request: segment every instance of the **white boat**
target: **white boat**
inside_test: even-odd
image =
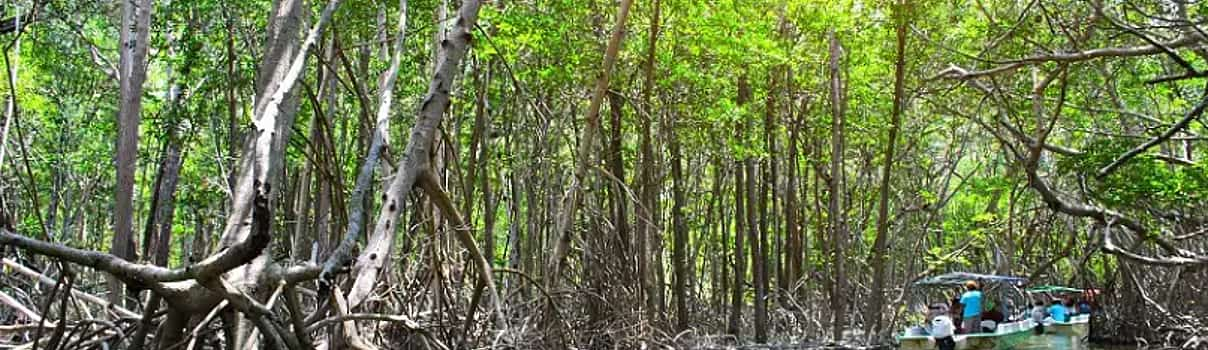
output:
[[[1082,314],[1071,317],[1069,322],[1065,322],[1055,321],[1050,318],[1044,321],[1044,332],[1047,334],[1054,334],[1074,337],[1081,340],[1086,340],[1089,336],[1089,314]]]
[[[997,295],[999,300],[1014,300],[1016,305],[1026,305],[1018,302],[1025,296],[1019,288],[1027,282],[1025,278],[1009,276],[999,276],[960,272],[953,272],[927,278],[913,284],[921,289],[930,288],[934,291],[947,289],[958,288],[968,281],[977,281],[987,293]],[[1031,320],[1026,318],[1024,313],[1012,320],[999,324],[993,332],[959,334],[952,336],[958,350],[976,350],[1009,349],[1031,338],[1037,325]],[[920,326],[906,331],[896,337],[901,350],[932,350],[938,348],[934,338],[926,334]]]
[[[1090,329],[1090,314],[1083,313],[1071,316],[1068,322],[1056,321],[1051,318],[1046,318],[1044,322],[1044,333],[1067,336],[1083,341],[1088,340]],[[1094,289],[1081,289],[1062,286],[1047,285],[1031,288],[1025,291],[1030,294],[1044,296],[1049,299],[1054,300],[1080,294],[1084,297],[1092,297],[1099,293]]]
[[[1006,322],[998,326],[994,332],[988,333],[958,334],[953,337],[958,350],[976,350],[1009,349],[1035,335],[1033,331],[1036,325],[1032,320],[1021,320],[1023,321]],[[903,335],[898,337],[901,350],[933,350],[938,348],[933,337],[927,335]]]

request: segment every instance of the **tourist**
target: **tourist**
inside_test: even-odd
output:
[[[996,304],[991,304],[983,314],[981,324],[980,323],[982,331],[992,333],[996,331],[997,326],[1005,321],[1005,315],[999,310],[999,306]]]
[[[1077,304],[1077,309],[1079,314],[1090,314],[1092,310],[1091,304],[1084,298],[1079,298]]]
[[[1043,322],[1048,313],[1042,301],[1038,300],[1034,302],[1034,306],[1031,311],[1031,317],[1032,321],[1036,324],[1035,331],[1036,334],[1043,334],[1044,330]]]
[[[983,296],[976,281],[969,280],[965,284],[966,292],[961,295],[959,301],[962,307],[962,312],[961,316],[962,320],[962,330],[968,333],[976,332],[980,329],[982,309],[982,302]]]
[[[955,342],[953,338],[954,330],[954,326],[952,320],[948,315],[948,307],[942,303],[930,305],[928,315],[929,321],[928,332],[936,344],[939,350],[951,350],[955,349]]]
[[[1050,316],[1054,321],[1059,322],[1069,322],[1069,319],[1066,308],[1060,300],[1055,299],[1051,302],[1051,306],[1047,309]]]
[[[949,315],[953,322],[954,326],[954,331],[958,334],[962,334],[966,332],[962,328],[962,317],[961,319],[962,311],[962,307],[959,298],[953,298],[948,302],[949,308]]]

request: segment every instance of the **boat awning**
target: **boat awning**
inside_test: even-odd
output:
[[[1027,279],[1022,277],[993,275],[964,272],[952,272],[926,278],[915,283],[916,286],[961,286],[967,281],[974,280],[984,285],[989,284],[1004,284],[1019,285],[1027,283]]]
[[[1032,293],[1081,293],[1084,291],[1081,289],[1073,288],[1061,286],[1049,285],[1045,285],[1027,289],[1026,291]]]

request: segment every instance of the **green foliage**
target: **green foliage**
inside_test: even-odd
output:
[[[1089,193],[1097,200],[1111,206],[1128,206],[1136,204],[1164,207],[1175,207],[1208,200],[1208,169],[1202,163],[1194,166],[1173,166],[1149,154],[1143,154],[1129,161],[1101,181],[1088,180]],[[1090,178],[1100,169],[1140,143],[1134,140],[1123,142],[1100,138],[1086,147],[1086,155],[1061,159],[1057,164],[1058,173]]]

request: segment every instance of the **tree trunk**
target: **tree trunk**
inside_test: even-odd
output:
[[[491,150],[491,138],[489,135],[494,131],[491,122],[487,121],[484,132],[488,135],[481,142],[480,154],[478,157],[479,168],[483,170],[480,176],[480,187],[483,194],[483,225],[484,229],[483,238],[483,253],[488,261],[493,264],[496,256],[496,245],[494,229],[496,221],[496,216],[498,201],[495,197],[494,189],[491,186],[491,157],[493,157]],[[484,95],[483,99],[487,99]]]
[[[120,32],[121,49],[119,50],[120,60],[119,75],[120,94],[118,120],[118,134],[115,155],[117,184],[115,188],[114,211],[114,233],[111,245],[111,254],[130,261],[135,260],[135,248],[133,232],[134,211],[133,202],[135,176],[138,147],[139,125],[141,120],[143,83],[146,77],[146,64],[145,60],[149,46],[148,37],[152,7],[152,0],[127,0],[122,2],[122,26]],[[118,305],[124,298],[121,282],[116,278],[109,276],[110,302]]]
[[[225,18],[226,34],[225,40],[226,58],[226,87],[224,91],[227,108],[227,143],[228,150],[226,156],[227,164],[234,164],[240,151],[238,112],[237,110],[238,102],[235,93],[239,86],[235,69],[237,63],[237,55],[235,51],[236,29],[235,20],[231,13],[228,5],[223,7],[223,13]],[[233,192],[236,185],[236,169],[227,169],[227,181],[228,191]]]
[[[786,233],[787,237],[785,257],[785,274],[782,293],[788,293],[794,289],[802,275],[802,235],[801,231],[803,227],[798,216],[798,194],[808,193],[803,190],[798,192],[799,167],[798,162],[799,128],[798,121],[794,120],[789,130],[789,141],[786,164],[787,172],[787,182],[784,193],[784,214],[786,225]]]
[[[618,181],[610,181],[613,223],[616,227],[619,242],[626,244],[630,243],[628,220],[628,198],[623,187],[625,176],[625,170],[622,143],[623,142],[622,133],[623,102],[619,94],[609,93],[610,111],[610,135],[608,143],[608,165],[612,174]],[[627,247],[622,246],[621,256],[627,256]]]
[[[688,233],[684,218],[685,192],[683,174],[683,162],[679,141],[675,131],[674,118],[667,125],[669,145],[671,156],[671,169],[673,184],[673,198],[672,215],[674,235],[674,240],[672,250],[672,256],[674,272],[673,289],[675,300],[675,307],[676,331],[681,332],[689,328],[688,297],[686,282],[689,275],[687,255],[688,243]]]
[[[741,317],[744,296],[746,268],[746,258],[744,252],[744,236],[748,227],[747,212],[745,208],[749,204],[745,195],[747,178],[742,161],[735,161],[735,196],[736,208],[734,217],[736,225],[734,236],[734,281],[731,291],[731,305],[727,333],[736,337],[740,337]],[[740,107],[745,105],[751,99],[751,92],[745,74],[738,79],[737,103]],[[736,136],[741,140],[745,135],[745,127],[740,122]]]
[[[308,217],[311,210],[310,206],[313,199],[312,195],[311,176],[315,171],[313,163],[309,163],[301,167],[298,182],[296,188],[294,208],[294,224],[292,236],[293,240],[290,253],[290,256],[296,260],[305,261],[310,260],[313,243],[317,240],[311,233],[313,232],[310,228]],[[314,132],[315,124],[312,120],[312,129],[311,136]]]
[[[768,326],[767,303],[769,288],[769,257],[774,255],[769,254],[770,249],[768,238],[772,234],[769,215],[768,204],[772,190],[776,183],[776,151],[775,141],[776,87],[775,68],[769,78],[769,90],[765,100],[764,141],[768,158],[761,161],[763,170],[763,180],[758,199],[758,209],[759,227],[757,240],[756,271],[758,271],[756,279],[755,326],[756,342],[766,343],[768,338],[767,330]]]
[[[264,297],[266,293],[259,285],[260,277],[272,260],[271,254],[264,254],[264,250],[272,239],[271,232],[275,194],[274,189],[279,189],[285,161],[285,148],[297,109],[297,99],[293,92],[306,66],[307,52],[316,42],[338,5],[340,0],[332,0],[324,9],[319,19],[301,44],[297,40],[303,11],[299,2],[275,3],[273,15],[270,19],[268,46],[260,66],[252,134],[240,162],[232,204],[219,244],[219,252],[205,261],[237,261],[243,259],[230,259],[244,253],[254,256],[250,261],[231,267],[219,282],[214,282],[215,274],[227,270],[225,264],[213,264],[214,269],[197,272],[198,280],[204,283],[217,283],[228,280],[232,288],[247,291],[251,296]],[[238,331],[230,336],[237,347],[242,347],[251,330],[241,317],[231,317],[232,327]],[[258,317],[253,323],[264,323]]]
[[[379,103],[376,116],[376,123],[367,155],[358,172],[352,196],[349,202],[352,206],[349,210],[347,225],[343,238],[326,261],[321,276],[325,280],[332,276],[337,268],[341,268],[351,257],[351,248],[358,243],[361,232],[365,230],[363,222],[366,218],[365,207],[372,207],[372,197],[368,195],[371,190],[374,171],[385,148],[395,84],[401,62],[407,25],[407,10],[408,4],[406,0],[400,0],[399,26],[389,67],[379,79]],[[350,293],[350,302],[354,307],[358,304],[352,301],[351,294],[354,289]],[[398,211],[394,218],[398,218],[402,211]],[[327,239],[323,236],[316,236],[320,239]],[[375,227],[375,234],[380,228]],[[428,159],[425,153],[423,158]]]
[[[884,303],[885,267],[885,260],[888,238],[890,188],[892,169],[895,159],[895,147],[905,101],[904,90],[906,30],[907,0],[898,0],[895,7],[897,48],[896,54],[893,109],[890,122],[879,191],[879,204],[877,222],[877,232],[872,249],[872,262],[873,278],[870,303],[865,313],[865,332],[872,340],[881,329],[883,319],[881,315]]]
[[[660,0],[654,0],[652,5],[651,24],[648,37],[642,96],[645,113],[639,113],[639,127],[642,133],[640,147],[641,159],[638,186],[641,190],[640,202],[644,208],[635,218],[635,255],[639,285],[639,293],[638,298],[644,300],[648,320],[655,320],[656,305],[653,295],[652,274],[650,266],[649,243],[656,226],[650,221],[656,216],[657,194],[654,182],[654,161],[652,133],[653,123],[651,119],[654,112],[652,96],[656,87],[654,73],[656,62],[657,43],[659,34]]]
[[[708,247],[710,270],[709,269],[710,292],[709,305],[710,309],[717,313],[722,313],[723,297],[727,292],[728,283],[726,243],[729,241],[725,211],[724,190],[724,171],[720,156],[713,155],[711,163],[714,170],[714,176],[712,190],[710,194],[711,200],[708,218],[704,222],[707,231],[717,236],[702,240]]]
[[[156,192],[157,201],[154,211],[152,223],[148,228],[151,240],[147,243],[151,248],[149,256],[157,266],[167,266],[170,253],[170,243],[172,235],[172,225],[174,216],[176,191],[181,165],[181,152],[179,143],[171,139],[175,136],[169,136],[169,140],[166,146],[165,152],[161,161]]]
[[[762,278],[764,263],[762,259],[763,248],[761,240],[761,223],[759,219],[760,199],[760,192],[758,181],[759,166],[754,159],[749,157],[743,161],[746,179],[744,191],[746,195],[746,213],[740,213],[740,217],[746,220],[746,233],[750,248],[752,283],[755,290],[755,304],[756,342],[761,342],[758,325],[761,321],[759,313],[766,313],[766,309],[762,308],[760,303],[763,296],[760,282]],[[753,129],[749,126],[746,130]],[[746,134],[744,130],[744,139]]]
[[[844,87],[841,77],[840,66],[841,47],[833,28],[828,34],[830,57],[828,67],[830,78],[830,94],[832,117],[831,143],[832,149],[830,162],[829,195],[828,215],[830,219],[830,239],[832,267],[832,284],[830,290],[832,321],[831,326],[833,339],[837,341],[842,340],[847,306],[848,289],[844,267],[845,259],[844,252],[847,239],[846,226],[842,209],[844,172],[843,168],[844,138],[843,132],[844,124],[845,102],[842,94]]]

